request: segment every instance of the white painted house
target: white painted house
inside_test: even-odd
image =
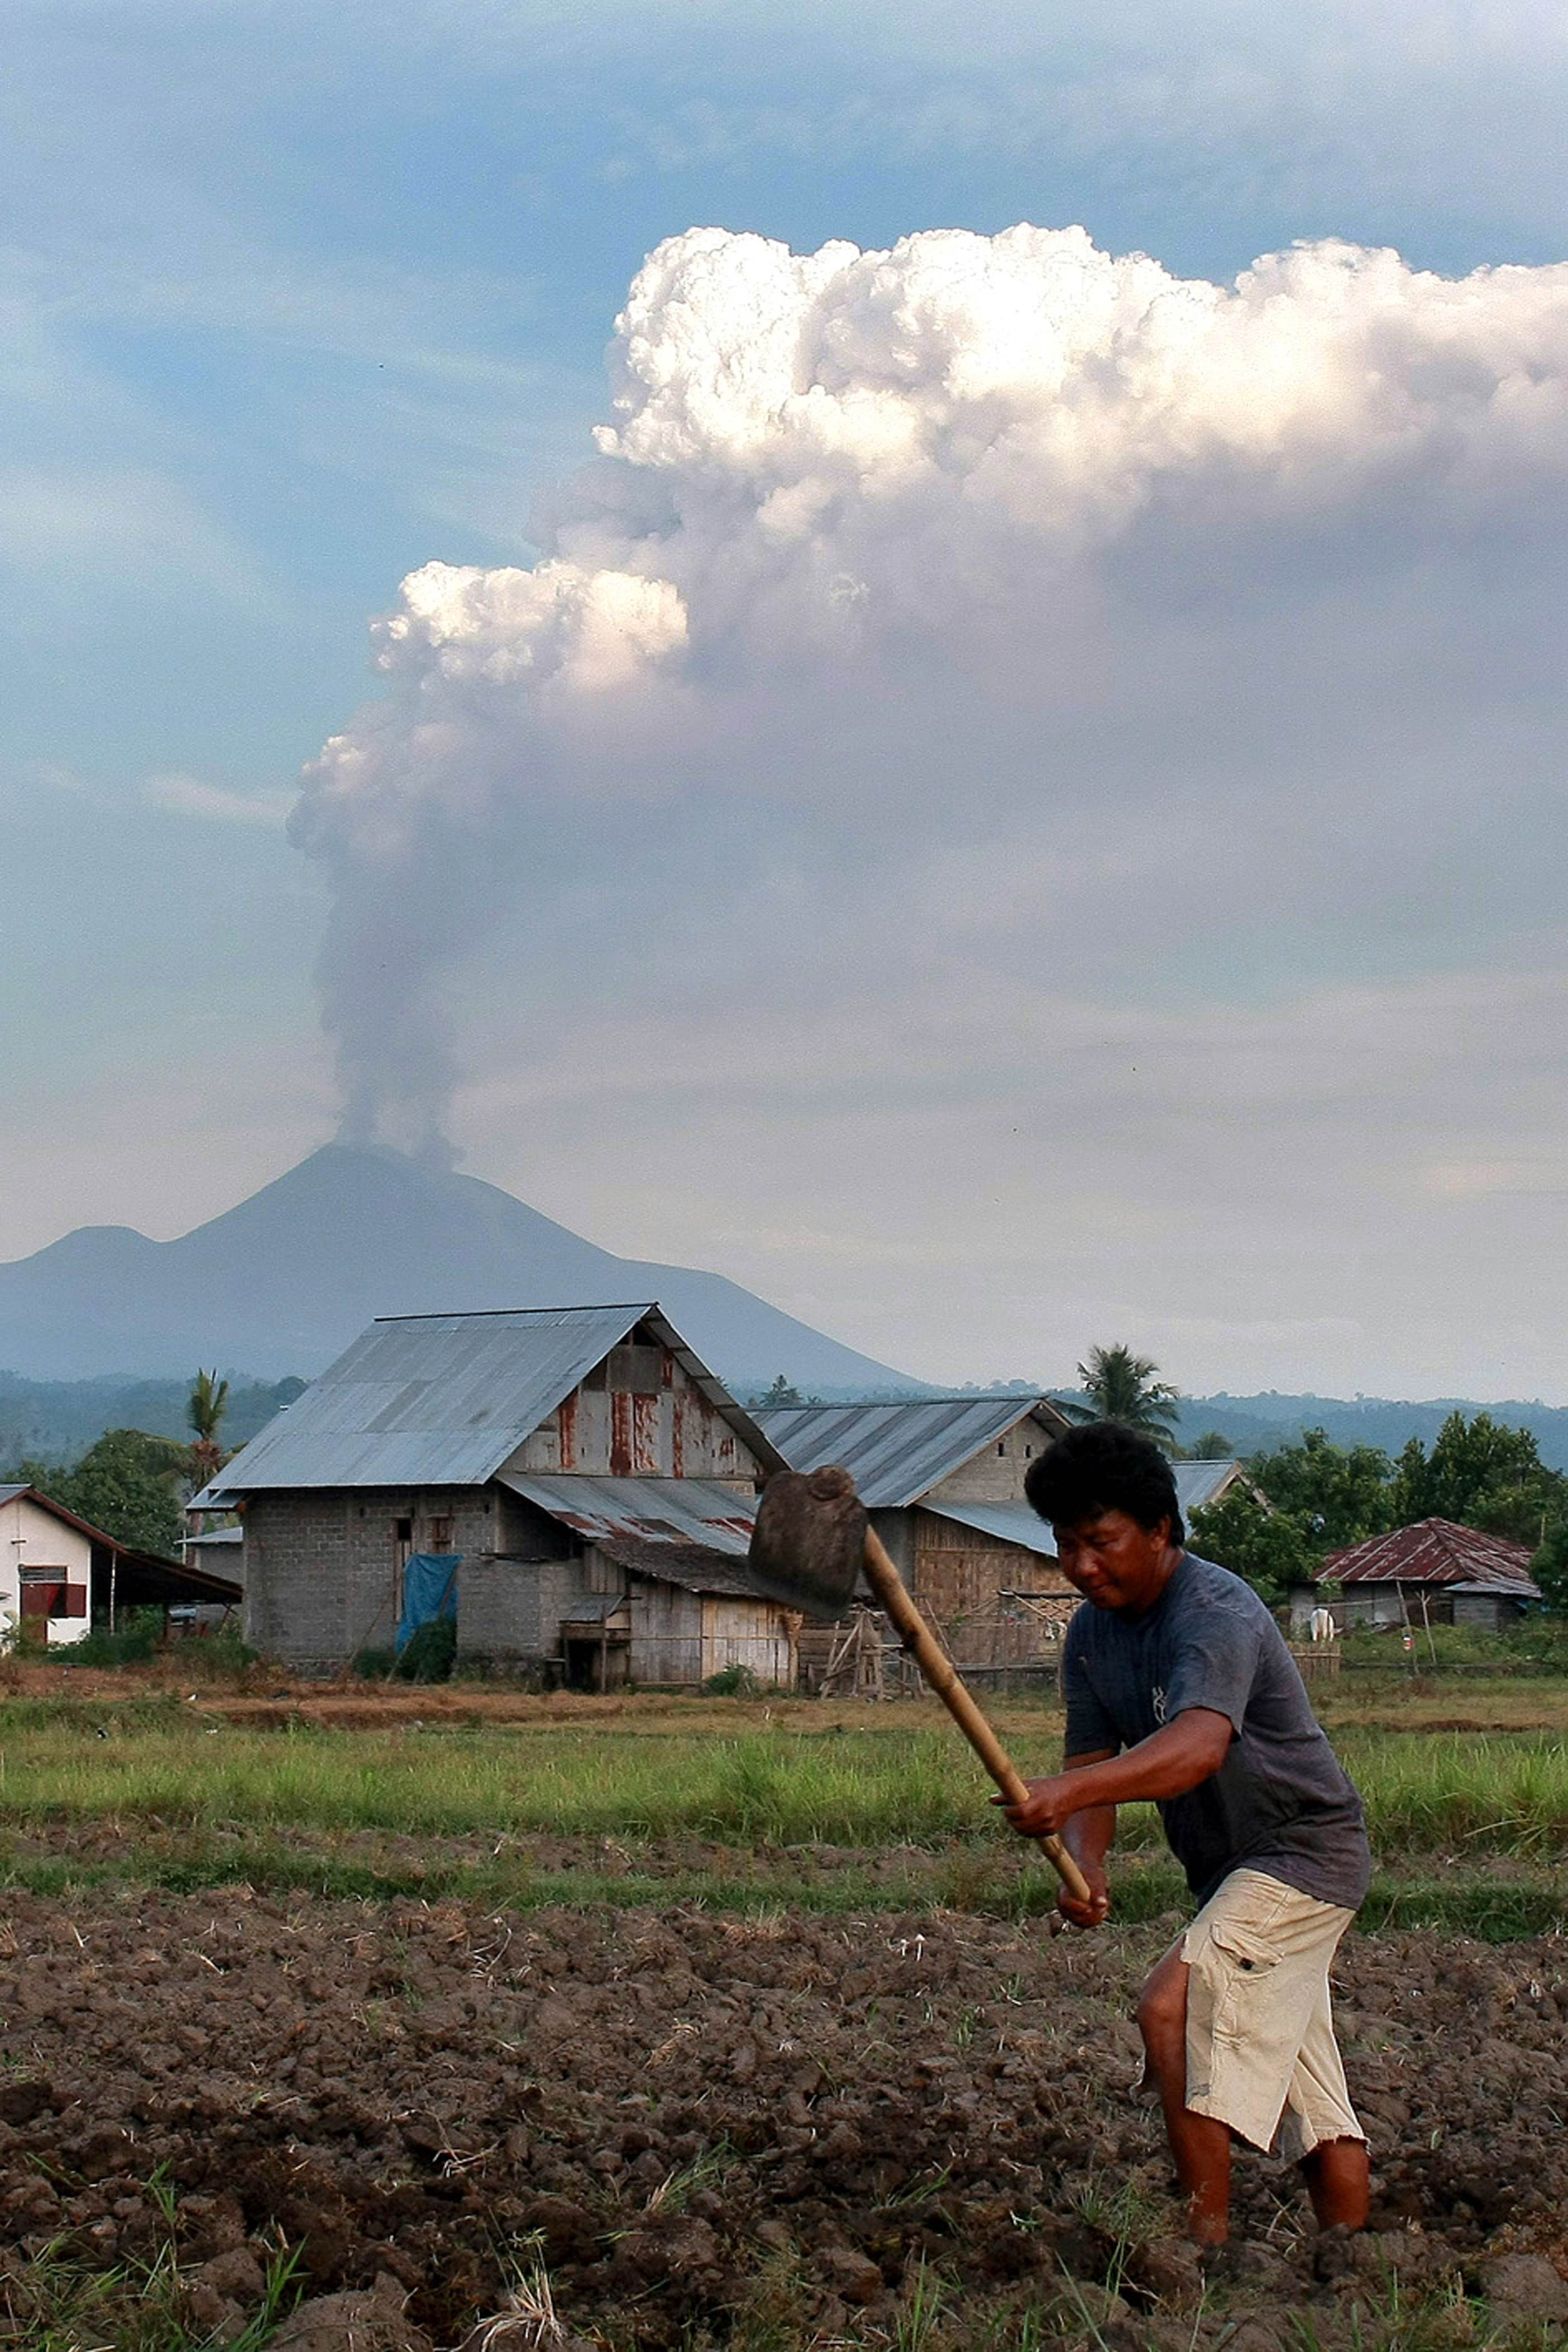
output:
[[[121,1611],[135,1608],[209,1601],[235,1607],[242,1598],[240,1586],[229,1579],[137,1550],[83,1520],[32,1486],[0,1486],[0,1647],[39,1637],[51,1647],[73,1643],[86,1637],[95,1619],[111,1622]]]
[[[32,1633],[41,1619],[43,1638],[51,1645],[82,1640],[90,1625],[94,1531],[26,1485],[0,1487],[0,1634],[9,1644],[24,1628]]]

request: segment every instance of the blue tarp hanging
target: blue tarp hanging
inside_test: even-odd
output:
[[[461,1555],[414,1553],[407,1559],[403,1574],[403,1607],[396,1635],[396,1651],[401,1654],[416,1630],[425,1623],[444,1618],[455,1622],[457,1614],[457,1575]]]

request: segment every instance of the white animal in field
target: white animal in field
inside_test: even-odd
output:
[[[1336,1622],[1332,1610],[1321,1605],[1313,1609],[1310,1621],[1310,1638],[1313,1643],[1331,1642],[1337,1638],[1338,1630]]]

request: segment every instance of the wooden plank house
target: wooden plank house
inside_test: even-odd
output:
[[[1023,1482],[1030,1462],[1071,1423],[1048,1398],[1012,1395],[862,1404],[768,1407],[756,1412],[758,1423],[792,1467],[806,1471],[834,1462],[851,1470],[875,1528],[926,1615],[935,1622],[956,1663],[980,1669],[1033,1663],[1052,1654],[1079,1600],[1058,1569],[1051,1531],[1026,1500]],[[817,1673],[832,1645],[821,1631],[802,1635],[802,1659]]]

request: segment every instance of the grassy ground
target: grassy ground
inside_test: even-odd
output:
[[[807,1702],[674,1714],[667,1701],[620,1701],[617,1711],[588,1724],[541,1710],[526,1721],[467,1723],[417,1716],[340,1728],[290,1716],[275,1727],[192,1696],[162,1695],[101,1702],[25,1696],[0,1702],[0,1818],[8,1822],[147,1820],[404,1833],[718,1838],[759,1844],[873,1846],[991,1833],[987,1785],[968,1750],[931,1707],[901,1705],[829,1722]],[[1568,1850],[1568,1742],[1539,1721],[1482,1730],[1386,1719],[1337,1727],[1335,1743],[1364,1794],[1375,1846],[1412,1857],[1466,1852],[1523,1862],[1559,1860]],[[998,1708],[996,1720],[1025,1769],[1051,1769],[1061,1732],[1054,1710]],[[1125,1808],[1120,1843],[1137,1850],[1159,1845],[1158,1823],[1148,1807]]]
[[[1051,1883],[988,1811],[988,1784],[937,1709],[916,1702],[878,1708],[637,1696],[609,1700],[521,1696],[476,1708],[460,1689],[349,1698],[307,1691],[159,1691],[126,1674],[83,1693],[67,1683],[0,1698],[0,1876],[41,1889],[110,1878],[187,1886],[239,1879],[346,1894],[456,1893],[498,1904],[698,1900],[732,1906],[787,1901],[817,1910],[920,1905],[1026,1913],[1050,1905]],[[1547,1931],[1563,1921],[1568,1837],[1568,1683],[1467,1684],[1464,1715],[1396,1675],[1378,1703],[1347,1675],[1314,1694],[1365,1800],[1380,1873],[1364,1925],[1439,1925],[1492,1937]],[[1180,1896],[1151,1808],[1124,1809],[1117,1904],[1124,1917],[1155,1916]],[[997,1722],[1025,1770],[1049,1769],[1061,1738],[1053,1705],[999,1703]]]
[[[64,2242],[30,2254],[15,2250],[0,2255],[0,2347],[14,2352],[217,2352],[214,2336],[193,2315],[191,2292],[172,2238],[147,2263],[97,2269],[74,2257]],[[225,2338],[226,2352],[261,2352],[298,2294],[291,2257],[280,2253],[269,2270],[266,2299],[239,2334]]]

